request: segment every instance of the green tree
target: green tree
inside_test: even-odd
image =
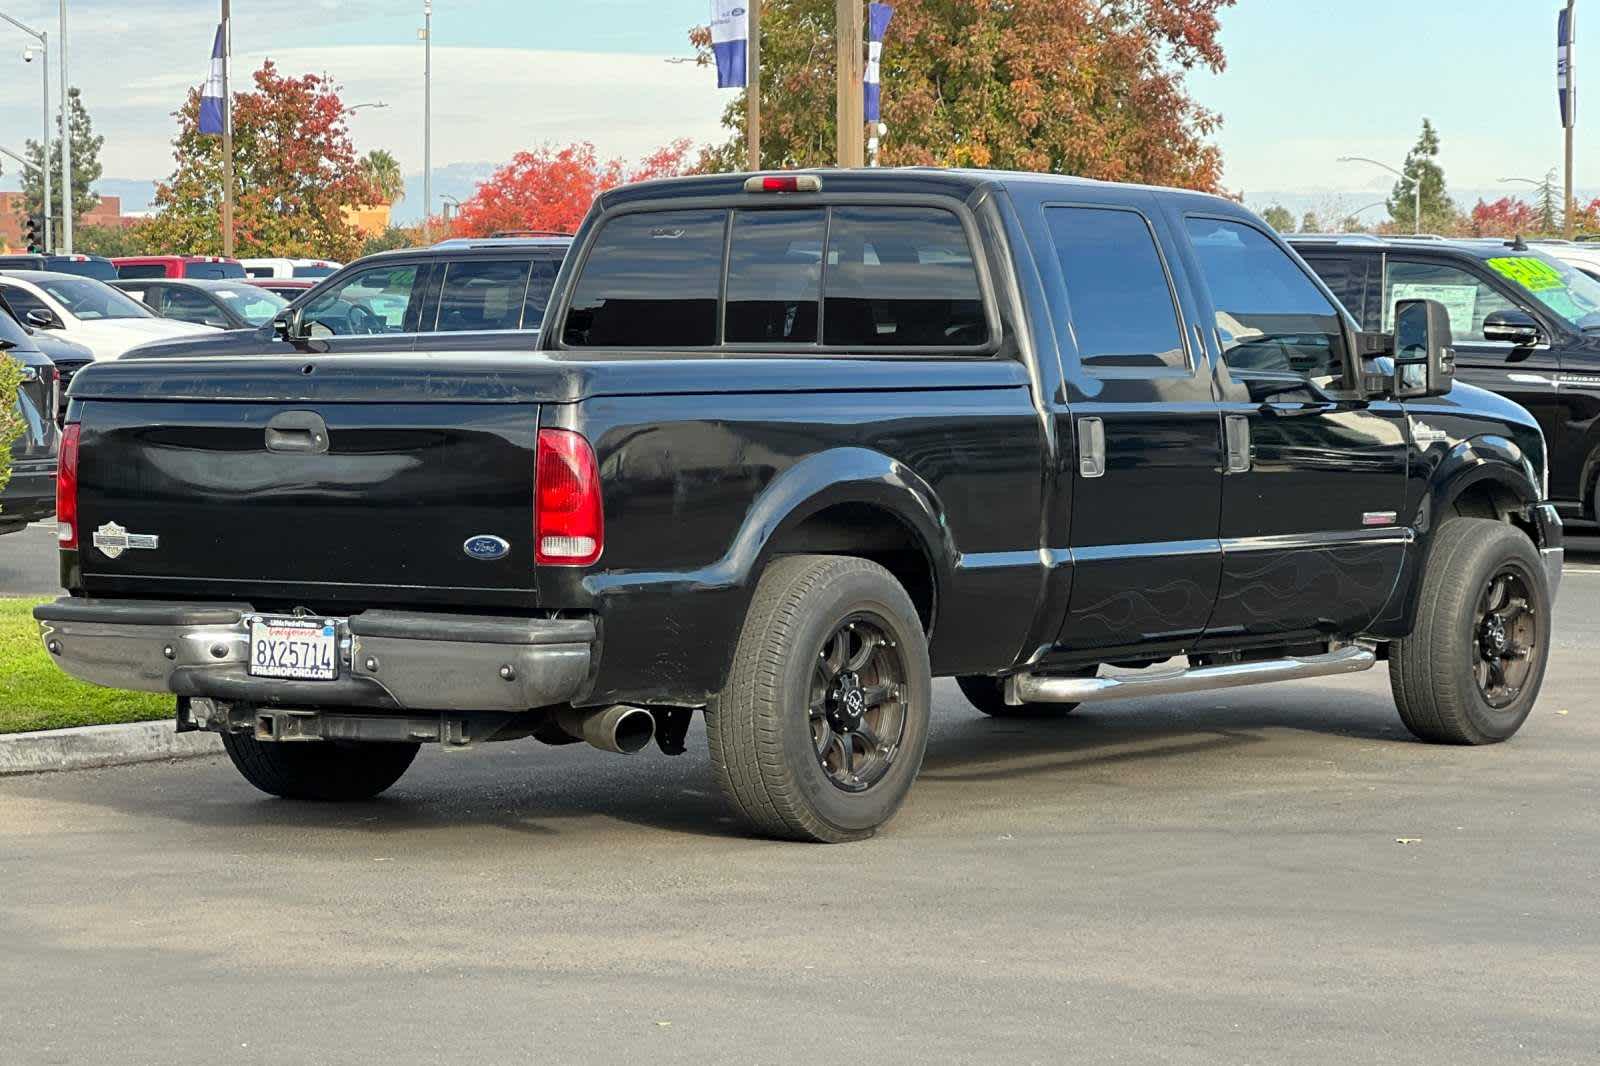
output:
[[[104,225],[86,226],[76,231],[74,237],[75,252],[108,257],[131,256],[153,254],[159,251],[147,238],[143,222],[130,225]]]
[[[882,63],[885,165],[929,165],[1019,169],[1213,189],[1221,182],[1221,152],[1206,140],[1220,125],[1220,117],[1197,104],[1186,90],[1185,76],[1195,68],[1219,73],[1225,66],[1217,13],[1235,0],[897,0]],[[835,161],[835,0],[767,0],[762,9],[763,165],[827,166]],[[736,135],[702,154],[700,168],[725,171],[745,168],[742,93],[727,106],[722,124]],[[703,64],[710,62],[709,30],[701,26],[689,34]]]
[[[345,260],[356,258],[363,240],[349,217],[353,209],[375,203],[378,195],[356,155],[346,124],[347,112],[335,84],[321,75],[283,76],[269,59],[253,76],[254,88],[234,95],[234,187],[236,253],[243,256],[324,257]],[[154,202],[157,213],[144,226],[144,237],[153,245],[178,254],[221,254],[222,138],[198,133],[199,89],[192,89],[183,108],[175,113],[180,129],[174,144],[176,168],[170,180],[158,185]]]
[[[391,251],[423,246],[423,242],[420,227],[405,227],[391,225],[381,232],[366,238],[359,252],[364,256],[386,251]]]
[[[72,194],[75,231],[79,220],[99,204],[99,196],[92,191],[92,185],[102,177],[103,169],[99,157],[105,138],[94,134],[92,121],[83,103],[80,90],[75,87],[69,90],[69,121],[73,175]],[[43,145],[29,138],[25,144],[25,155],[29,162],[22,177],[23,217],[43,214]],[[60,228],[61,163],[58,140],[52,146],[50,164],[52,195],[51,213],[55,220],[55,232]]]
[[[1325,228],[1317,214],[1313,211],[1306,211],[1302,218],[1299,229],[1300,233],[1313,233],[1324,232]]]
[[[1461,227],[1460,211],[1449,197],[1444,173],[1438,161],[1440,137],[1428,118],[1424,118],[1422,131],[1416,144],[1408,154],[1403,169],[1404,177],[1396,182],[1388,202],[1390,217],[1395,226],[1408,232],[1416,224],[1416,191],[1420,181],[1421,193],[1421,228],[1423,232],[1452,233]]]
[[[377,191],[383,203],[395,205],[401,202],[405,195],[405,181],[398,159],[385,149],[374,149],[361,159],[361,165],[368,180]]]
[[[1291,212],[1280,204],[1274,204],[1265,209],[1262,215],[1263,220],[1275,230],[1282,234],[1294,231],[1294,218]]]

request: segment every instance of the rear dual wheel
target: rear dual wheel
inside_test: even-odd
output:
[[[926,640],[918,614],[903,587],[880,565],[854,557],[796,556],[777,560],[762,577],[743,627],[726,686],[707,706],[706,723],[714,771],[734,810],[757,832],[777,838],[842,843],[870,836],[897,812],[915,779],[926,749],[931,702],[931,679]]]

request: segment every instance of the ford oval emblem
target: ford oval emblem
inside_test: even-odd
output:
[[[501,537],[490,535],[478,535],[467,539],[463,545],[463,551],[470,558],[483,561],[490,561],[504,558],[510,552],[510,544]]]

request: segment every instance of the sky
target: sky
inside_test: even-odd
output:
[[[1527,188],[1497,183],[1504,176],[1539,178],[1562,160],[1554,90],[1554,22],[1559,0],[1241,0],[1222,16],[1227,72],[1191,74],[1190,89],[1201,103],[1221,113],[1226,186],[1258,208],[1279,200],[1298,211],[1314,206],[1352,211],[1383,198],[1394,179],[1375,167],[1335,162],[1339,155],[1365,155],[1400,165],[1426,114],[1441,131],[1444,169],[1459,200]],[[709,0],[434,0],[434,158],[436,191],[460,196],[520,148],[592,139],[602,154],[637,158],[676,136],[721,141],[720,116],[730,94],[715,90],[712,71],[666,60],[690,55],[687,28],[707,20]],[[172,112],[204,77],[219,4],[213,0],[68,0],[71,72],[102,135],[106,191],[123,192],[137,204],[141,189],[171,173]],[[326,72],[342,83],[348,103],[386,102],[351,116],[358,149],[389,148],[414,177],[422,170],[422,0],[234,0],[236,71],[248,72],[269,55],[288,73]],[[15,150],[40,131],[38,64],[22,64],[23,35],[0,24],[0,145]],[[0,10],[56,35],[57,0],[0,0]],[[1578,184],[1600,189],[1600,139],[1579,133]],[[0,188],[15,187],[15,167],[6,160]],[[420,180],[408,198],[420,212]]]

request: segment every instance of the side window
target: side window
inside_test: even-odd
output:
[[[610,220],[592,246],[568,308],[562,336],[566,345],[609,347],[697,347],[717,344],[717,318],[727,212],[720,209],[630,213]]]
[[[726,300],[725,339],[727,343],[812,344],[818,342],[818,312],[826,215],[823,210],[781,210],[777,211],[736,211],[733,218]]]
[[[159,311],[160,307],[160,290],[154,287],[144,287],[116,286],[130,297],[143,303],[150,307]]]
[[[1171,286],[1148,221],[1137,212],[1112,208],[1056,207],[1046,209],[1046,217],[1066,286],[1073,330],[1082,365],[1091,371],[1097,368],[1188,368],[1181,325]]]
[[[1307,263],[1333,292],[1340,302],[1363,327],[1367,329],[1368,281],[1372,259],[1367,256],[1317,256],[1305,255]],[[1372,329],[1378,328],[1374,322]]]
[[[1494,289],[1488,282],[1458,267],[1443,264],[1391,259],[1384,287],[1384,330],[1393,329],[1395,302],[1407,299],[1434,299],[1442,303],[1448,312],[1454,340],[1460,341],[1485,342],[1483,327],[1485,319],[1496,311],[1518,310],[1517,305]]]
[[[541,328],[559,268],[559,263],[546,260],[534,260],[531,265],[531,273],[522,315],[522,330],[534,330]]]
[[[302,328],[310,336],[380,335],[403,333],[417,285],[419,268],[414,264],[399,266],[379,266],[362,271],[323,294],[305,308],[302,317]]]
[[[159,278],[166,276],[166,268],[160,264],[129,264],[117,267],[118,277],[125,279]]]
[[[1292,373],[1310,380],[1342,377],[1345,362],[1343,324],[1338,312],[1297,263],[1259,230],[1239,222],[1207,218],[1189,218],[1185,224],[1216,312],[1216,331],[1229,367],[1234,371]]]
[[[29,313],[36,310],[50,311],[49,307],[36,295],[23,289],[11,286],[5,286],[5,296],[17,315],[24,320]]]
[[[229,327],[229,322],[219,309],[205,295],[184,289],[174,288],[167,291],[163,311],[166,317],[181,321],[214,326],[225,329]]]
[[[989,334],[977,271],[963,226],[954,213],[932,207],[840,207],[833,208],[826,257],[823,322],[824,344],[853,347],[912,346],[949,348],[984,345]]]
[[[435,329],[440,332],[483,331],[507,331],[521,328],[522,312],[527,293],[529,266],[527,261],[468,261],[447,263]]]

